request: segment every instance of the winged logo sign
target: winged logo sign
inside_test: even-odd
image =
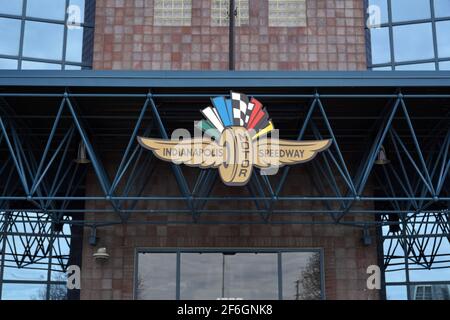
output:
[[[327,149],[331,144],[331,140],[301,141],[284,140],[267,136],[275,129],[267,111],[259,101],[254,98],[249,99],[244,94],[232,92],[230,100],[223,97],[211,98],[213,106],[200,110],[206,119],[196,123],[196,127],[202,130],[206,134],[201,138],[178,140],[171,140],[137,137],[141,146],[152,151],[159,159],[189,166],[203,168],[218,168],[221,179],[227,186],[241,186],[247,184],[251,177],[254,167],[262,169],[277,168],[311,161],[318,153]]]

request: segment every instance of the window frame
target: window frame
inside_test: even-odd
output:
[[[278,300],[282,300],[283,296],[283,289],[282,285],[283,281],[282,274],[282,253],[318,253],[320,258],[320,278],[321,300],[326,300],[325,287],[325,265],[324,252],[323,248],[262,248],[258,247],[252,248],[247,247],[243,248],[238,247],[224,248],[206,248],[202,247],[196,248],[189,248],[185,247],[181,248],[160,248],[138,247],[134,250],[133,293],[133,300],[137,300],[137,290],[139,258],[139,254],[144,253],[167,253],[176,254],[176,301],[180,300],[181,253],[268,253],[277,254],[277,265],[278,287]]]

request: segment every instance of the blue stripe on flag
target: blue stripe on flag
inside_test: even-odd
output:
[[[211,99],[214,106],[217,110],[224,126],[227,127],[227,126],[231,126],[232,124],[231,118],[229,116],[226,103],[224,97],[217,97]]]

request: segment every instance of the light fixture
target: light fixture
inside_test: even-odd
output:
[[[376,161],[375,159],[375,164],[380,165],[385,165],[390,163],[390,161],[387,157],[386,152],[384,146],[381,146],[381,148],[379,152]]]
[[[98,249],[93,255],[94,259],[97,261],[106,261],[108,260],[110,256],[107,252],[107,249],[104,247],[100,247],[102,248],[98,248]]]
[[[372,237],[371,237],[369,229],[366,227],[364,227],[363,231],[363,235],[362,240],[364,245],[366,246],[370,246],[372,243]]]
[[[82,140],[79,144],[78,150],[77,159],[75,159],[75,162],[79,164],[89,164],[91,161],[87,158],[86,147],[83,141]]]

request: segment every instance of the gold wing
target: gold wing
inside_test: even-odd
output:
[[[274,140],[265,138],[258,141],[254,142],[254,165],[259,168],[280,167],[286,165],[290,165],[302,163],[312,160],[318,153],[327,149],[331,144],[331,140],[303,141],[279,140]]]
[[[211,167],[216,168],[220,166],[223,162],[223,148],[213,141],[208,139],[187,139],[180,141],[147,138],[141,137],[137,137],[139,144],[145,148],[152,151],[159,159],[172,162],[176,164],[183,164],[194,167],[207,168]]]

